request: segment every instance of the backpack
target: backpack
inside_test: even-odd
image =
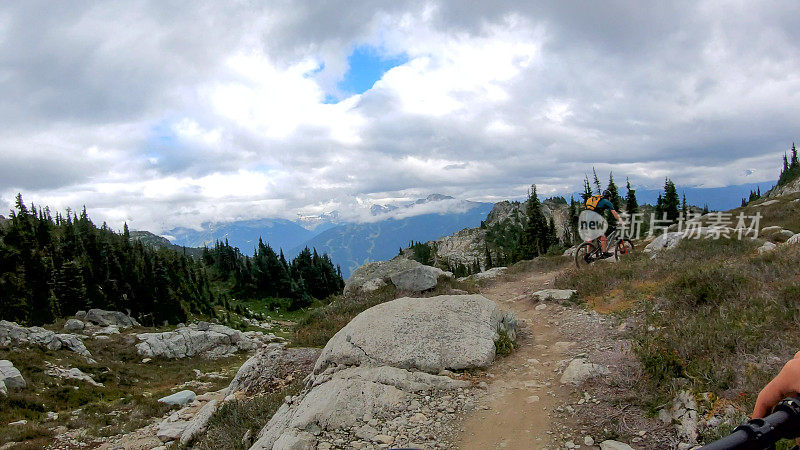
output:
[[[594,195],[587,199],[585,205],[588,210],[594,211],[600,201],[603,197],[600,195]]]

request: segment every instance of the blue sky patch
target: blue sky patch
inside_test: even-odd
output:
[[[369,46],[357,46],[348,57],[349,69],[344,78],[337,86],[343,93],[350,94],[360,94],[372,88],[375,82],[379,80],[386,72],[392,68],[403,64],[408,61],[407,55],[401,55],[388,57],[380,53],[375,47]]]

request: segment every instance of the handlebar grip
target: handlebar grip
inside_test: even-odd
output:
[[[776,442],[782,439],[791,439],[800,436],[800,398],[790,398],[782,400],[774,409],[773,413],[762,419],[752,419],[736,428],[731,435],[704,446],[700,450],[759,450],[772,448]]]

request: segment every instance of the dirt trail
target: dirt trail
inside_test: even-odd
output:
[[[513,311],[525,324],[525,331],[519,339],[519,348],[511,355],[498,361],[486,374],[491,380],[483,407],[466,418],[462,426],[463,432],[458,441],[458,448],[465,449],[506,448],[522,449],[543,448],[549,444],[549,418],[547,413],[554,410],[563,400],[567,393],[560,385],[557,372],[558,363],[568,357],[566,353],[571,343],[564,341],[558,329],[548,324],[547,319],[555,308],[550,305],[537,311],[529,295],[534,291],[550,287],[557,272],[550,272],[524,276],[513,282],[497,282],[482,290],[482,294],[495,301],[504,309]]]
[[[608,438],[623,440],[636,448],[662,448],[669,439],[663,425],[645,417],[643,411],[620,400],[628,396],[629,390],[639,373],[638,363],[630,350],[630,342],[625,340],[617,319],[575,305],[563,306],[553,302],[539,303],[532,298],[532,293],[542,289],[552,288],[559,270],[545,272],[529,272],[510,277],[502,277],[482,288],[481,293],[496,302],[502,309],[513,311],[523,325],[516,352],[499,360],[486,371],[489,386],[478,407],[464,417],[453,440],[457,448],[466,450],[494,448],[525,449],[558,448],[597,448],[598,442]],[[610,369],[609,375],[592,379],[578,386],[562,385],[560,381],[564,367],[577,355]]]

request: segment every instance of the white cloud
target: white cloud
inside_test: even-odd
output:
[[[368,208],[375,204],[398,204],[434,191],[479,201],[521,196],[534,181],[547,194],[580,189],[583,174],[593,166],[644,186],[659,186],[667,175],[680,184],[717,186],[775,179],[780,156],[796,136],[796,117],[800,111],[800,49],[794,30],[799,5],[756,2],[731,5],[719,2],[598,4],[504,0],[480,5],[448,0],[383,2],[338,0],[330,2],[267,2],[257,5],[200,1],[191,8],[157,3],[114,3],[56,6],[25,2],[0,6],[0,96],[0,205],[10,209],[15,193],[22,192],[29,201],[59,209],[87,205],[93,217],[119,227],[123,221],[156,231],[203,222],[271,216],[289,218],[338,210],[353,220],[373,220]],[[363,44],[404,60],[364,93],[345,98],[336,86],[347,71],[347,54]]]

